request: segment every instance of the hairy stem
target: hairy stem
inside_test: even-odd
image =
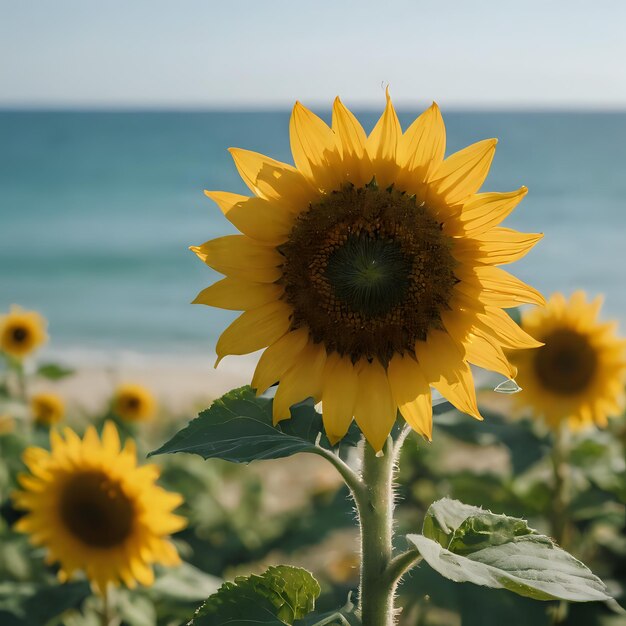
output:
[[[393,442],[389,438],[382,455],[377,455],[369,444],[365,441],[363,455],[362,479],[367,491],[367,497],[357,502],[361,532],[361,569],[359,603],[363,626],[394,626],[394,597],[396,582],[387,581],[387,572],[392,559],[393,513],[394,504],[393,481],[394,467]]]
[[[407,571],[421,561],[422,557],[417,549],[411,549],[394,557],[389,563],[386,573],[385,580],[387,584],[396,585]]]

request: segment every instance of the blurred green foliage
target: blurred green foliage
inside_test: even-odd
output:
[[[158,569],[156,585],[148,589],[116,590],[111,603],[123,626],[172,626],[186,623],[208,596],[215,592],[224,580],[265,571],[269,565],[285,562],[313,570],[322,588],[315,607],[317,617],[332,616],[358,584],[358,543],[353,505],[333,468],[311,454],[249,466],[216,460],[205,462],[199,457],[180,453],[151,459],[161,467],[161,485],[185,496],[180,512],[188,518],[189,526],[173,538],[185,563],[180,569]],[[485,422],[478,422],[445,406],[436,411],[433,444],[412,435],[405,444],[399,472],[398,536],[420,530],[427,508],[438,498],[449,497],[493,511],[527,519],[531,527],[551,536],[554,496],[551,434],[531,420],[510,420],[505,398],[494,407],[484,408]],[[59,585],[54,568],[44,565],[43,550],[31,547],[25,537],[10,530],[20,513],[11,506],[10,494],[23,467],[20,457],[27,445],[48,446],[48,431],[34,428],[27,419],[18,419],[15,431],[0,433],[0,625],[100,626],[100,599],[92,596],[85,580]],[[566,548],[603,579],[619,602],[626,583],[626,420],[616,417],[605,431],[591,430],[570,436],[569,453]],[[620,626],[626,617],[600,602],[572,605],[536,602],[505,591],[452,583],[423,563],[407,576],[400,588],[401,626],[527,626]],[[115,419],[123,437],[137,439],[140,458],[169,439],[188,422],[189,416],[167,416],[157,424],[128,424]],[[9,378],[0,380],[0,401],[20,403]],[[71,375],[67,369],[49,364],[41,376]],[[114,416],[107,412],[88,418],[99,427]],[[352,624],[349,610],[342,618]]]

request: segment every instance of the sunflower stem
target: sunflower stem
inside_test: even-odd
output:
[[[102,626],[109,626],[111,621],[110,598],[109,590],[107,585],[103,591],[102,600],[102,605],[101,622]]]
[[[554,482],[551,528],[552,535],[557,544],[566,549],[568,538],[568,514],[567,510],[568,506],[568,449],[565,428],[562,426],[554,433],[554,440],[552,450],[552,459]]]
[[[366,491],[366,498],[356,498],[361,532],[361,571],[359,595],[359,606],[363,626],[394,626],[394,597],[397,580],[390,580],[387,574],[392,558],[394,493],[393,488],[394,465],[393,442],[389,438],[381,454],[377,455],[369,443],[365,442],[363,450],[362,478]]]

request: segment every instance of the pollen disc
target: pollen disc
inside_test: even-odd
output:
[[[373,182],[362,188],[348,186],[327,196],[298,217],[287,242],[278,249],[285,258],[283,266],[284,297],[293,308],[292,328],[307,326],[314,340],[323,343],[328,351],[350,356],[355,363],[360,357],[376,358],[386,366],[395,352],[413,352],[416,341],[425,340],[429,329],[441,327],[441,313],[446,309],[454,286],[458,282],[454,273],[456,262],[451,252],[451,240],[446,236],[426,205],[416,202],[416,198],[394,189],[380,190]]]
[[[588,338],[570,329],[560,329],[543,338],[545,345],[534,353],[534,363],[537,376],[544,386],[555,393],[570,394],[585,390],[593,379],[597,368],[597,359],[596,352],[590,344]]]
[[[77,474],[70,479],[63,492],[60,505],[60,512],[64,522],[73,534],[86,544],[93,547],[108,548],[122,544],[132,531],[135,514],[133,504],[123,491],[119,483],[112,481],[102,472],[92,471]]]

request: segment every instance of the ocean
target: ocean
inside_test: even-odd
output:
[[[258,151],[289,162],[288,112],[0,112],[0,312],[14,303],[41,311],[48,318],[52,350],[81,359],[121,351],[197,356],[212,352],[219,333],[236,314],[189,304],[199,291],[219,277],[188,250],[188,246],[235,231],[216,206],[202,194],[205,188],[247,193],[226,150],[231,145]],[[604,316],[626,322],[626,174],[626,113],[490,112],[445,112],[449,153],[481,138],[498,137],[500,141],[485,190],[508,191],[525,184],[531,192],[504,225],[546,235],[526,259],[514,264],[512,272],[548,294],[557,289],[568,293],[578,288],[606,296]],[[358,115],[369,131],[378,114],[367,111]],[[404,128],[417,113],[406,111],[400,115]]]

